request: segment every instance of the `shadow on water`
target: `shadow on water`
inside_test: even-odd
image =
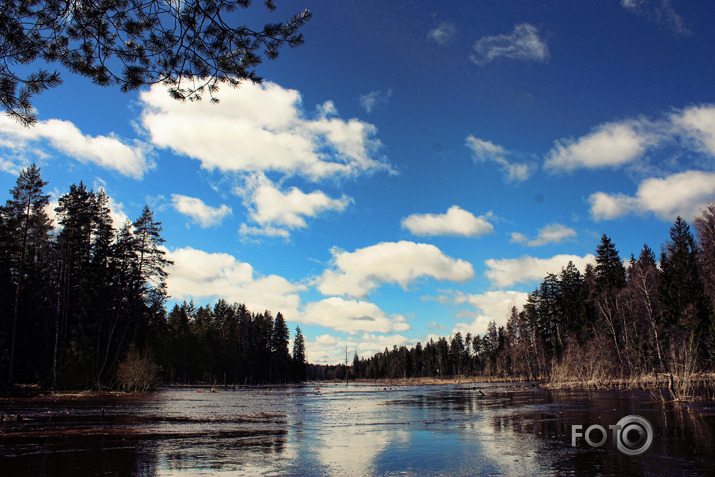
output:
[[[364,385],[246,389],[216,393],[198,393],[192,389],[169,388],[148,396],[43,400],[0,400],[0,474],[16,476],[93,475],[326,475],[516,475],[715,475],[715,403],[665,405],[653,402],[647,394],[613,392],[552,391],[528,386],[482,385],[382,387]],[[653,427],[653,442],[645,453],[631,457],[619,451],[610,431],[601,447],[592,447],[580,436],[572,447],[572,428],[577,425],[582,433],[594,424],[607,430],[629,414],[645,417]],[[598,428],[589,437],[600,441]]]

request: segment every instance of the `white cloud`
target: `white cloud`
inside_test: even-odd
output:
[[[449,45],[456,34],[457,30],[456,26],[450,22],[440,22],[440,24],[435,28],[429,31],[427,35],[428,39],[434,42],[438,45],[444,47]]]
[[[463,333],[469,332],[473,334],[485,334],[489,321],[496,321],[497,327],[506,325],[509,316],[513,307],[520,309],[526,301],[528,294],[526,293],[514,291],[490,291],[480,294],[471,294],[457,293],[454,298],[454,304],[468,304],[475,308],[476,312],[471,322],[456,323],[453,328],[452,333],[459,331]]]
[[[556,140],[552,149],[547,153],[544,168],[552,172],[571,171],[580,168],[592,169],[609,167],[614,168],[632,164],[639,164],[647,153],[663,145],[677,145],[684,149],[702,153],[711,157],[715,155],[715,105],[705,104],[674,111],[657,120],[642,118],[606,123],[597,127],[589,134],[577,139],[564,139]]]
[[[361,359],[369,357],[387,348],[391,350],[395,346],[414,346],[416,341],[399,334],[390,334],[380,335],[368,333],[363,333],[359,335],[355,334],[347,337],[341,337],[328,334],[320,335],[306,342],[306,355],[309,362],[324,364],[336,364],[345,362],[345,350],[346,344],[348,351],[348,364],[351,365],[355,351]]]
[[[178,194],[172,194],[172,206],[179,212],[190,217],[203,228],[206,228],[220,224],[223,219],[232,213],[232,209],[223,203],[220,207],[212,207],[207,205],[200,199]]]
[[[577,236],[576,231],[562,224],[554,223],[545,226],[539,230],[536,238],[531,240],[521,233],[512,233],[512,242],[521,243],[532,247],[541,246],[548,244],[562,242],[563,240]]]
[[[241,234],[276,236],[289,237],[289,231],[307,227],[306,218],[314,218],[321,214],[331,211],[341,212],[354,201],[345,195],[338,199],[331,198],[321,191],[306,193],[295,187],[283,192],[264,176],[259,175],[246,182],[246,187],[240,193],[244,195],[250,212],[250,219],[257,223],[260,227],[250,227],[243,223]]]
[[[353,334],[360,332],[374,332],[385,333],[406,331],[411,328],[402,315],[388,315],[376,305],[372,303],[358,300],[348,300],[338,297],[331,297],[320,301],[307,304],[304,309],[300,321],[304,323],[318,325]]]
[[[124,204],[116,202],[113,197],[107,195],[108,201],[108,206],[110,210],[110,216],[112,220],[115,229],[119,230],[127,220],[130,220],[124,210]]]
[[[358,355],[362,357],[370,356],[387,348],[391,350],[393,346],[409,346],[416,344],[416,341],[401,335],[377,335],[365,333],[361,337],[357,347]]]
[[[412,234],[422,236],[433,236],[448,235],[455,236],[474,237],[493,232],[493,225],[487,221],[491,217],[491,213],[478,217],[454,204],[445,214],[413,214],[407,217],[402,220],[402,227],[408,229]]]
[[[372,112],[378,105],[387,103],[392,95],[392,90],[390,88],[386,91],[380,90],[371,92],[360,96],[359,99],[362,107],[368,114]]]
[[[635,196],[629,196],[622,194],[609,194],[602,192],[598,192],[590,196],[591,214],[594,220],[600,220],[613,219],[631,213],[641,214],[651,212],[662,219],[669,221],[674,219],[679,215],[687,219],[697,216],[707,205],[710,201],[715,200],[715,173],[700,171],[688,171],[661,178],[650,178],[640,182]]]
[[[506,149],[489,141],[482,140],[471,135],[466,138],[466,145],[472,152],[472,156],[475,162],[494,162],[499,165],[505,174],[508,181],[523,181],[528,179],[532,173],[532,167],[524,163],[512,163],[507,158],[510,154]]]
[[[224,253],[211,253],[189,247],[167,250],[166,258],[173,261],[174,265],[168,268],[167,286],[169,295],[174,299],[213,298],[223,298],[230,302],[245,303],[250,310],[260,311],[269,310],[275,313],[282,312],[289,321],[299,316],[300,298],[297,293],[304,290],[305,286],[293,283],[278,275],[254,276],[254,269],[250,264],[241,262],[231,255]]]
[[[638,122],[633,122],[609,123],[602,125],[589,134],[576,140],[572,139],[556,140],[554,146],[547,156],[544,167],[552,171],[570,171],[580,168],[588,168],[617,167],[634,161],[642,156],[648,146],[656,142],[656,137],[652,134],[645,133]]]
[[[0,119],[0,147],[12,149],[14,154],[44,158],[52,156],[44,151],[42,145],[31,144],[46,140],[53,148],[82,163],[91,163],[107,169],[116,171],[123,175],[139,179],[150,169],[154,167],[149,146],[135,139],[130,145],[112,134],[108,136],[85,136],[72,122],[54,119],[40,121],[33,127],[24,127],[4,114]],[[1,160],[3,170],[12,171],[18,166],[15,161]]]
[[[682,18],[673,8],[670,0],[621,0],[621,5],[628,10],[639,16],[642,16],[668,30],[679,35],[688,35],[692,33],[685,23]]]
[[[406,289],[410,283],[423,277],[460,282],[464,282],[474,277],[473,265],[463,260],[450,258],[433,245],[401,241],[399,242],[385,242],[357,250],[353,253],[332,249],[333,258],[331,262],[334,268],[326,270],[317,282],[317,288],[323,295],[347,295],[355,297],[365,297],[382,283],[395,283]]]
[[[305,116],[299,91],[284,88],[274,83],[266,82],[261,85],[246,83],[237,88],[225,86],[220,90],[220,103],[200,102],[178,102],[169,97],[164,87],[157,85],[139,95],[143,104],[142,124],[148,130],[155,145],[199,160],[204,168],[211,170],[247,172],[251,173],[273,171],[279,172],[287,176],[301,175],[312,180],[339,177],[351,177],[378,171],[392,171],[388,164],[376,158],[380,142],[374,138],[377,130],[373,125],[356,119],[345,120],[335,117],[336,111],[333,102],[326,102],[313,120]]]
[[[511,286],[517,283],[524,283],[542,280],[549,273],[558,274],[570,261],[582,271],[587,263],[595,263],[595,256],[591,254],[581,257],[574,255],[561,254],[550,258],[540,258],[529,256],[524,256],[514,259],[489,259],[484,262],[489,269],[484,273],[494,286],[501,288]]]
[[[509,34],[483,37],[474,43],[470,59],[479,66],[484,66],[499,58],[506,58],[524,61],[545,62],[549,57],[548,45],[540,38],[538,29],[529,23],[515,25],[514,31]]]
[[[688,108],[673,114],[671,117],[672,122],[682,133],[696,142],[696,149],[715,157],[715,106],[711,105],[702,105]]]

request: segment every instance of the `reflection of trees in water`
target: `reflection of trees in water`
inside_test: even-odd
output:
[[[653,402],[647,393],[552,391],[539,388],[471,385],[382,389],[360,385],[324,387],[321,394],[305,392],[305,388],[267,388],[199,394],[193,389],[170,389],[141,400],[15,403],[0,402],[6,418],[0,425],[0,475],[17,475],[96,474],[127,475],[244,473],[252,476],[272,472],[348,475],[359,473],[388,474],[398,472],[525,475],[534,474],[707,474],[715,453],[715,417],[704,403],[669,405]],[[582,440],[576,448],[571,446],[571,426],[598,424],[606,429],[631,413],[647,418],[657,432],[650,449],[643,455],[631,457],[620,454],[610,434],[602,448],[592,449]],[[443,456],[458,456],[462,472],[451,466],[454,461]]]
[[[247,467],[256,466],[264,468],[262,464],[274,462],[276,457],[285,451],[286,430],[270,431],[246,432],[221,434],[214,436],[210,435],[188,439],[180,439],[156,441],[149,444],[155,447],[154,456],[148,456],[150,461],[160,461],[163,465],[163,470],[176,471],[194,471],[204,469],[209,469],[213,471],[227,471],[241,469],[245,471]]]
[[[645,394],[622,394],[615,392],[582,393],[565,391],[553,391],[541,396],[544,400],[534,406],[512,408],[506,405],[500,409],[496,409],[490,420],[491,429],[496,433],[520,437],[529,436],[547,444],[553,451],[543,453],[542,459],[551,459],[548,468],[569,473],[586,474],[598,473],[620,475],[659,474],[678,475],[690,473],[706,475],[715,465],[712,460],[715,453],[715,416],[707,414],[707,407],[701,403],[686,405],[679,404],[665,406],[650,401]],[[629,415],[639,415],[645,417],[653,427],[653,443],[645,453],[635,458],[620,453],[613,439],[613,432],[609,427]],[[580,424],[582,433],[593,423],[601,426],[607,430],[607,441],[599,448],[591,448],[581,437],[576,447],[572,447],[572,426]],[[592,440],[599,441],[601,434],[595,429]]]

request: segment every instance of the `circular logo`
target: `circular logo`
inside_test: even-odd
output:
[[[651,445],[653,440],[653,430],[649,421],[641,416],[633,415],[629,415],[618,421],[617,426],[616,439],[617,447],[621,453],[631,456],[639,455],[647,451]]]

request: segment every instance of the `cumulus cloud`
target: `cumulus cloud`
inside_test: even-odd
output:
[[[510,291],[490,291],[480,294],[471,294],[457,293],[452,300],[456,304],[468,304],[476,309],[471,322],[461,322],[454,325],[452,332],[455,333],[459,331],[463,333],[469,332],[473,334],[485,334],[489,321],[496,321],[497,327],[506,325],[509,316],[513,307],[521,308],[526,301],[528,293]]]
[[[178,194],[172,194],[172,205],[177,211],[191,218],[202,227],[206,228],[220,224],[223,219],[232,213],[232,209],[223,203],[220,207],[212,207],[207,205],[200,199]]]
[[[595,263],[595,256],[591,254],[580,257],[576,255],[561,254],[550,258],[539,258],[531,256],[524,256],[513,259],[489,259],[484,262],[488,269],[485,274],[494,286],[501,288],[511,286],[517,283],[524,283],[542,280],[549,273],[558,274],[570,261],[582,271],[587,263]]]
[[[437,236],[446,235],[455,236],[474,237],[493,232],[493,225],[487,221],[491,217],[491,213],[478,217],[454,204],[445,214],[413,214],[407,217],[402,220],[402,227],[408,229],[412,234],[422,236]]]
[[[238,88],[225,87],[221,89],[220,103],[198,102],[177,102],[168,95],[164,87],[157,85],[140,95],[143,106],[142,123],[155,145],[199,160],[205,169],[254,173],[273,171],[289,176],[300,175],[311,180],[341,177],[351,177],[378,171],[391,171],[390,165],[376,157],[380,142],[374,137],[377,131],[374,125],[356,119],[344,120],[339,118],[332,102],[325,102],[314,119],[306,117],[299,92],[270,82],[259,84],[244,83]]]
[[[598,192],[591,195],[589,199],[591,207],[590,211],[594,220],[605,220],[612,219],[632,213],[642,214],[650,212],[664,220],[671,221],[679,215],[685,218],[690,219],[698,215],[711,201],[715,200],[715,173],[700,171],[688,171],[661,178],[649,178],[640,183],[634,197],[623,194],[610,194],[603,192]]]
[[[344,363],[346,346],[347,344],[350,361],[355,351],[362,358],[374,355],[377,351],[382,351],[386,348],[392,349],[393,346],[413,346],[416,342],[400,334],[379,335],[368,333],[351,335],[347,337],[343,337],[327,334],[320,335],[306,342],[306,354],[308,361],[312,363],[331,364]]]
[[[698,152],[710,156],[715,156],[715,105],[705,104],[676,110],[657,119],[640,118],[602,124],[583,137],[556,140],[552,149],[547,153],[543,167],[551,172],[567,172],[581,168],[592,169],[609,167],[614,168],[642,163],[648,152],[657,151],[658,147],[665,145],[676,145],[686,150]]]
[[[363,95],[360,95],[359,100],[362,107],[368,114],[372,112],[378,105],[384,104],[388,102],[392,95],[392,90],[388,89],[387,91],[377,90],[378,91],[373,91]]]
[[[438,26],[428,32],[427,37],[430,40],[434,42],[438,45],[444,47],[449,45],[456,34],[457,30],[456,26],[450,22],[441,22]]]
[[[287,191],[282,191],[264,176],[260,175],[248,180],[245,190],[241,191],[245,198],[249,211],[250,219],[259,225],[253,228],[243,223],[240,233],[248,235],[260,235],[289,237],[290,231],[307,227],[306,218],[314,218],[321,214],[331,211],[341,212],[354,201],[345,195],[337,199],[331,198],[320,190],[306,193],[295,187]]]
[[[466,145],[472,152],[472,156],[475,162],[494,162],[500,166],[508,181],[522,181],[526,180],[531,176],[533,167],[525,163],[514,163],[506,158],[511,154],[506,149],[489,141],[482,140],[471,135],[466,138]]]
[[[671,119],[673,123],[679,132],[686,137],[694,140],[694,148],[699,151],[715,157],[715,106],[711,105],[701,105],[699,106],[694,106],[672,114]]]
[[[110,217],[112,220],[114,228],[120,229],[127,220],[130,220],[128,216],[124,210],[124,204],[116,201],[112,196],[107,195],[108,201],[107,205],[110,210]]]
[[[541,246],[548,244],[561,242],[566,239],[576,237],[577,235],[576,231],[562,224],[554,223],[545,226],[539,230],[536,238],[529,240],[525,235],[518,233],[512,233],[512,242],[521,243],[532,247]]]
[[[528,23],[516,25],[512,33],[493,36],[485,36],[474,43],[470,59],[479,66],[485,66],[489,63],[499,58],[505,58],[523,61],[544,62],[548,60],[549,56],[548,46],[539,36],[539,29]]]
[[[331,297],[320,301],[307,304],[304,309],[300,321],[304,323],[318,325],[353,334],[360,332],[373,332],[386,333],[407,331],[411,328],[402,315],[389,315],[373,303],[357,300],[347,300],[340,297]]]
[[[410,283],[423,277],[460,282],[464,282],[474,277],[474,271],[472,265],[464,260],[451,258],[434,245],[402,241],[398,242],[386,242],[349,252],[333,249],[332,268],[325,271],[317,282],[317,288],[323,295],[346,295],[360,298],[366,296],[374,289],[384,283],[400,284],[405,290]]]
[[[223,298],[230,302],[245,303],[250,310],[281,312],[290,320],[299,315],[300,299],[298,292],[303,291],[305,286],[293,283],[278,275],[256,276],[251,265],[240,261],[230,254],[222,253],[211,253],[189,247],[167,250],[167,258],[175,263],[168,268],[167,286],[169,295],[176,299]]]
[[[564,139],[555,141],[554,147],[547,155],[544,167],[552,172],[559,171],[571,171],[581,167],[590,169],[608,167],[616,167],[633,162],[642,156],[648,146],[657,143],[655,134],[644,132],[637,121],[610,123],[602,125],[589,134],[578,139]]]
[[[43,141],[47,141],[52,148],[82,163],[91,163],[103,168],[116,171],[123,175],[137,179],[142,178],[145,173],[155,166],[151,158],[151,149],[148,145],[136,140],[129,142],[124,141],[113,134],[106,136],[90,136],[83,134],[72,122],[54,119],[40,121],[34,126],[29,128],[22,126],[4,114],[0,119],[0,147],[9,149],[16,155],[24,157],[34,156],[44,159],[52,155],[45,151]],[[0,163],[3,169],[9,172],[16,170],[20,163],[3,159]]]

